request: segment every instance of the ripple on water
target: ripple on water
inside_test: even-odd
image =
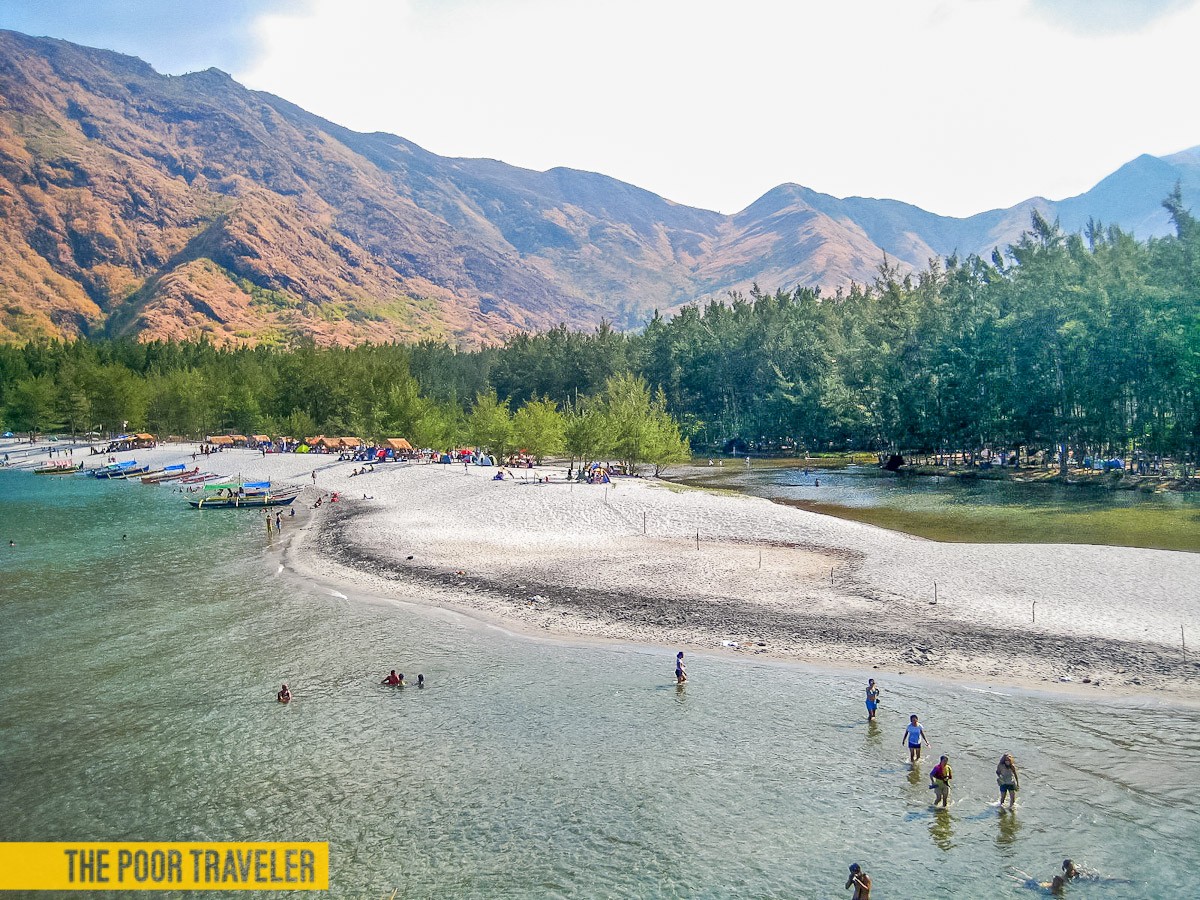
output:
[[[263,576],[257,520],[187,514],[170,495],[135,486],[122,493],[81,481],[55,488],[49,514],[20,518],[20,589],[0,588],[0,613],[18,639],[0,645],[0,775],[8,816],[0,839],[329,839],[335,896],[477,897],[844,896],[845,865],[856,858],[866,864],[882,895],[996,898],[1032,895],[1013,876],[1026,871],[1046,880],[1066,855],[1133,884],[1089,885],[1100,897],[1188,897],[1198,876],[1192,855],[1200,830],[1196,800],[1200,718],[1193,712],[1055,701],[1033,696],[885,680],[881,723],[871,728],[861,720],[860,685],[844,676],[734,658],[693,657],[686,691],[670,684],[670,651],[565,646],[529,641],[403,608],[356,602]],[[945,814],[930,810],[929,757],[910,772],[900,734],[909,711],[920,712],[936,753],[949,753],[956,771],[954,802]],[[995,762],[1007,750],[1022,767],[1023,790],[1015,814],[996,810]],[[0,501],[36,511],[43,495],[0,475]],[[393,690],[376,682],[390,668],[427,674],[430,688]],[[284,679],[297,698],[285,708],[271,699]],[[136,557],[110,539],[115,532],[135,539]]]

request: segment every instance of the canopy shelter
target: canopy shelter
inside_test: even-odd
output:
[[[268,435],[259,434],[257,435],[251,435],[250,440],[254,446],[259,446],[272,443]]]
[[[234,440],[232,436],[226,435],[214,435],[207,438],[207,443],[217,446],[234,446]]]
[[[244,435],[238,434],[230,435],[234,446],[239,446],[243,447],[247,445],[249,439]]]
[[[406,439],[400,438],[388,438],[382,443],[385,447],[397,452],[413,452],[414,448]]]
[[[152,448],[156,446],[157,440],[153,434],[147,433],[139,433],[132,436],[131,443],[132,447],[139,449],[148,448]]]
[[[337,438],[338,446],[345,448],[356,448],[363,445],[363,441],[357,437],[347,436],[342,436],[344,437]]]

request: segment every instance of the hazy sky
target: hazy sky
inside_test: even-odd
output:
[[[1140,152],[1162,155],[1200,144],[1200,122],[1189,112],[1200,26],[1199,0],[673,0],[44,0],[0,0],[0,26],[136,54],[169,74],[218,66],[251,88],[267,90],[351,129],[396,133],[442,155],[491,157],[535,169],[565,166],[602,172],[687,204],[734,213],[777,184],[793,181],[831,194],[896,198],[945,214],[966,215],[1040,194],[1056,199],[1081,192]]]

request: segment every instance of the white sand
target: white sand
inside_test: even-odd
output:
[[[232,450],[197,460],[202,469],[255,480],[291,481],[309,487],[297,504],[309,507],[319,492],[340,491],[344,502],[323,507],[302,543],[319,555],[297,554],[314,571],[350,580],[373,591],[466,610],[532,630],[711,648],[736,640],[743,652],[1024,683],[1100,679],[1104,689],[1169,690],[1200,696],[1192,674],[1200,672],[1180,650],[1181,624],[1200,649],[1200,554],[1095,546],[938,543],[751,498],[686,489],[650,480],[620,479],[611,487],[562,484],[565,466],[518,471],[518,478],[552,475],[559,483],[494,482],[495,468],[385,463],[363,477],[349,475],[359,465],[324,455],[261,455],[256,451]],[[194,447],[171,446],[118,455],[157,465],[188,462]],[[75,454],[90,466],[103,459]],[[934,581],[939,603],[932,607]]]

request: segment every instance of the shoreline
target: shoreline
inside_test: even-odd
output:
[[[686,622],[647,622],[643,617],[654,598],[557,587],[528,579],[500,581],[400,562],[389,556],[366,552],[342,537],[363,510],[320,511],[289,551],[290,568],[302,577],[342,584],[381,599],[450,611],[488,627],[495,627],[524,638],[571,644],[596,644],[685,649],[690,653],[727,657],[755,657],[762,663],[799,666],[814,670],[934,684],[952,683],[983,690],[1002,688],[1045,697],[1127,705],[1140,701],[1162,707],[1200,708],[1200,691],[1182,692],[1163,683],[1170,678],[1187,676],[1196,664],[1182,656],[1177,666],[1156,646],[1116,640],[1068,639],[1049,634],[1038,639],[1033,652],[1092,653],[1129,665],[1149,662],[1159,670],[1138,683],[1062,680],[1023,661],[1020,674],[912,660],[909,666],[887,654],[903,653],[911,644],[911,634],[873,630],[865,643],[851,641],[844,622],[838,616],[804,616],[799,622],[820,635],[799,648],[789,643],[785,629],[798,623],[793,619],[774,620],[752,603],[736,609],[725,602],[718,607],[722,622],[694,618]],[[972,639],[987,644],[980,653],[991,662],[1012,657],[1012,632],[973,628]],[[719,635],[731,631],[713,626],[740,623],[773,640],[730,648]],[[528,594],[545,599],[544,604],[521,599]]]
[[[317,495],[339,490],[343,500],[297,516],[282,551],[292,569],[309,577],[339,581],[375,596],[449,610],[518,634],[560,639],[648,645],[933,681],[963,682],[984,689],[1000,686],[1083,699],[1200,705],[1200,660],[1179,650],[1179,624],[1200,626],[1200,556],[1189,554],[1083,545],[943,544],[776,504],[764,499],[678,486],[649,479],[618,479],[611,487],[493,480],[495,470],[406,463],[382,465],[359,479],[349,474],[358,465],[331,457],[229,451],[197,461],[203,468],[226,474],[291,482],[305,487],[297,505],[311,506]],[[171,445],[119,456],[164,464],[190,460],[191,445]],[[943,589],[937,608],[924,595],[934,577]],[[562,468],[543,466],[528,475],[561,477]],[[1037,625],[1029,626],[1029,600],[1038,600]]]

